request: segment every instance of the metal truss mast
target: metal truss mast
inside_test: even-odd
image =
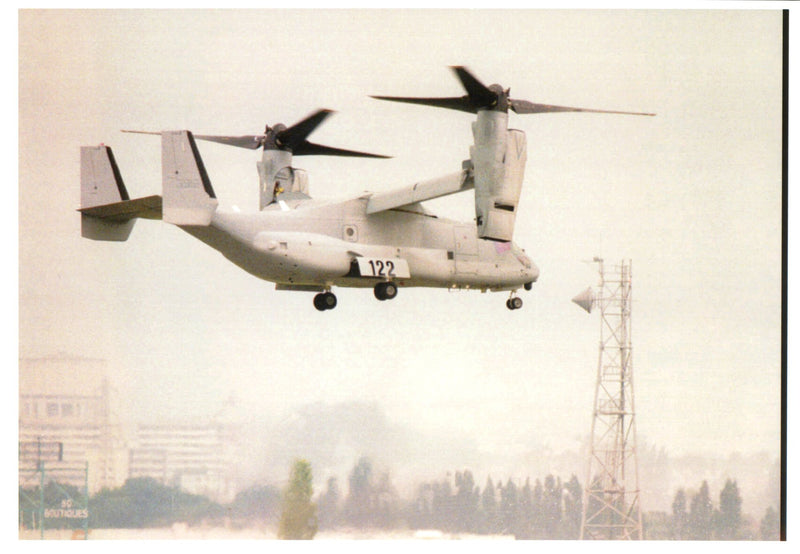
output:
[[[643,531],[639,492],[631,334],[631,261],[623,261],[606,274],[602,258],[594,258],[599,265],[600,283],[597,295],[592,295],[591,290],[584,294],[583,303],[576,301],[586,309],[586,294],[591,299],[589,303],[599,307],[601,324],[598,367],[591,433],[590,453],[585,485],[580,539],[643,539]]]

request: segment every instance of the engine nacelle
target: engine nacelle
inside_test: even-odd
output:
[[[277,150],[265,150],[262,160],[257,165],[260,183],[260,209],[277,200],[280,194],[289,193],[299,193],[307,196],[309,191],[308,182],[308,176],[305,170],[291,167],[292,159],[292,152]]]
[[[508,114],[504,112],[481,110],[472,126],[475,144],[469,149],[474,172],[476,218],[479,237],[502,241],[512,241],[527,156],[526,135],[521,131],[507,129]]]

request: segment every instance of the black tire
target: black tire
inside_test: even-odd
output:
[[[392,282],[388,282],[384,284],[383,290],[383,294],[386,300],[390,300],[396,297],[398,292],[397,286]]]
[[[523,303],[522,298],[518,297],[513,297],[515,298],[510,299],[510,304],[513,310],[514,309],[518,309],[522,308]]]
[[[334,294],[330,292],[325,292],[327,293],[323,293],[323,299],[322,301],[325,307],[325,309],[329,310],[334,309],[337,305],[337,299]]]
[[[397,294],[398,290],[397,286],[392,282],[381,282],[376,284],[374,288],[374,294],[377,299],[381,301],[389,300],[394,298]]]
[[[327,292],[325,293],[320,293],[315,296],[313,302],[314,306],[317,310],[322,311],[329,310],[335,308],[337,304],[337,298],[333,293]]]

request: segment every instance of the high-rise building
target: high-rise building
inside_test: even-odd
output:
[[[41,456],[48,476],[61,482],[81,487],[87,483],[86,468],[88,462],[88,487],[91,494],[105,487],[120,487],[128,476],[127,452],[123,434],[112,410],[111,388],[109,384],[107,362],[103,360],[68,356],[52,357],[19,359],[19,439],[20,447],[19,480],[21,486],[38,485],[37,464]],[[52,451],[51,445],[58,445],[59,457],[48,451],[43,458],[40,454],[42,445]]]

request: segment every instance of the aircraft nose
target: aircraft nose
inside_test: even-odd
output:
[[[536,282],[538,279],[540,272],[538,266],[533,262],[530,263],[530,268],[528,269],[528,273],[530,277],[530,282]]]

